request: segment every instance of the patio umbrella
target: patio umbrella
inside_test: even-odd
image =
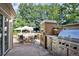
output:
[[[25,26],[21,28],[23,29],[21,30],[24,30],[33,31],[33,27]]]

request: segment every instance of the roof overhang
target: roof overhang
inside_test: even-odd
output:
[[[0,3],[0,13],[8,18],[14,18],[16,14],[15,9],[14,11],[13,7],[11,3]]]
[[[16,13],[11,3],[9,3],[7,4],[10,9],[11,13],[11,16],[15,16],[16,14]]]
[[[61,26],[64,28],[79,28],[79,23],[72,23],[74,24],[69,24]]]

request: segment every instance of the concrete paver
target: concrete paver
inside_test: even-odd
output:
[[[41,46],[40,46],[39,42],[34,42],[36,43],[23,44],[15,44],[13,49],[9,51],[6,55],[7,56],[51,56],[51,54],[45,49]]]

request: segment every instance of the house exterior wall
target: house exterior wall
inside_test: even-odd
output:
[[[12,36],[13,32],[13,21],[9,20],[9,48],[12,48],[13,46],[13,34]]]
[[[2,33],[0,33],[2,36],[1,35],[2,39],[0,38],[1,41],[0,46],[1,44],[0,50],[0,52],[1,50],[0,55],[4,55],[11,49],[13,45],[12,42],[13,40],[12,39],[13,25],[13,19],[15,15],[15,13],[11,4],[7,3],[0,3],[0,15],[3,15],[0,17],[2,17],[1,21],[2,20],[0,23],[1,26],[2,24],[1,30],[2,28]]]

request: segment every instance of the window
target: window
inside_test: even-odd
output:
[[[3,17],[0,13],[0,55],[2,55],[2,46],[3,34]]]

